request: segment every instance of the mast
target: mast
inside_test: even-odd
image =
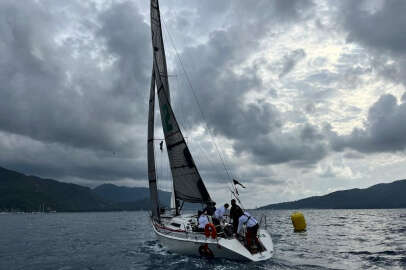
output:
[[[158,194],[156,178],[155,160],[154,147],[154,123],[155,101],[155,76],[154,69],[152,69],[151,82],[149,104],[148,129],[148,174],[150,195],[152,215],[152,218],[159,221],[160,219],[160,214],[158,198]]]
[[[160,74],[155,74],[157,79],[158,76],[164,86],[165,95],[167,99],[168,103],[170,103],[170,92],[169,88],[167,68],[165,52],[162,33],[159,5],[158,0],[151,0],[150,14],[151,18],[151,25],[152,45],[154,57],[154,68],[156,63],[158,66],[157,70]]]
[[[162,125],[164,133],[166,146],[173,180],[175,199],[181,200],[194,203],[208,203],[212,201],[209,194],[197,169],[194,161],[179,126],[170,103],[170,97],[165,54],[164,46],[163,42],[159,6],[158,0],[151,0],[151,28],[153,55],[154,72],[160,110]],[[178,205],[176,205],[177,211],[178,214]]]

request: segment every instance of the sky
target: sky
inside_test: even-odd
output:
[[[402,0],[335,1],[289,0],[227,1],[167,0],[160,3],[171,93],[172,105],[200,172],[209,191],[218,203],[231,199],[227,189],[233,176],[247,187],[238,189],[245,206],[252,207],[293,200],[350,188],[363,188],[376,184],[406,178],[406,90],[406,2]],[[151,36],[149,22],[149,1],[101,0],[75,1],[28,0],[24,1],[0,0],[0,166],[29,174],[92,187],[105,183],[129,186],[147,186],[147,170],[146,151],[148,101],[152,64]],[[166,156],[156,149],[159,188],[170,190],[169,171]],[[162,131],[155,138],[162,138]],[[156,129],[161,129],[157,120]]]

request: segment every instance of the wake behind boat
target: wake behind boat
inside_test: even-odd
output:
[[[182,254],[209,257],[215,257],[238,260],[260,261],[270,259],[273,254],[272,238],[266,229],[261,227],[266,221],[266,217],[261,218],[261,222],[257,222],[255,236],[248,237],[250,229],[249,224],[257,221],[246,214],[246,223],[241,222],[244,228],[238,236],[234,233],[237,229],[226,219],[214,225],[211,216],[203,231],[198,229],[198,215],[182,214],[182,207],[185,202],[205,205],[207,210],[215,204],[209,194],[201,177],[178,124],[171,106],[166,59],[163,41],[159,5],[158,0],[151,0],[150,4],[153,57],[153,68],[152,72],[149,105],[148,134],[148,173],[152,212],[151,217],[153,229],[159,239],[168,250]],[[157,181],[155,164],[154,143],[154,127],[155,93],[157,93],[163,130],[173,183],[173,209],[169,210],[163,209],[158,200]],[[235,192],[231,194],[239,201],[238,197]]]

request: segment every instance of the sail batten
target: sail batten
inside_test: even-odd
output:
[[[151,30],[153,53],[154,72],[161,118],[170,166],[172,174],[175,198],[188,202],[199,203],[206,203],[211,201],[209,194],[197,169],[194,162],[179,126],[170,103],[170,96],[164,47],[163,43],[160,17],[158,0],[151,0]]]

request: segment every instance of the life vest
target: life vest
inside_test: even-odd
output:
[[[217,235],[216,229],[213,223],[209,223],[205,225],[205,235],[207,238],[211,236],[214,239],[216,239]]]

